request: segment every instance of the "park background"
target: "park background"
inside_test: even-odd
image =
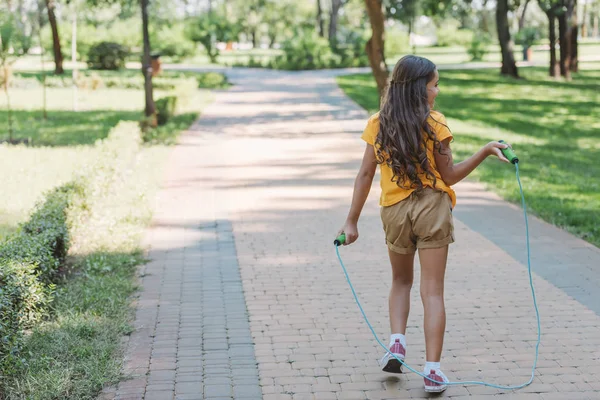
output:
[[[440,93],[436,107],[446,115],[456,139],[454,150],[460,160],[488,141],[502,138],[512,144],[522,161],[523,182],[531,213],[596,245],[600,245],[600,147],[597,136],[600,129],[600,0],[300,0],[175,0],[70,0],[4,0],[0,6],[0,82],[3,94],[0,99],[0,162],[2,166],[0,208],[0,376],[0,398],[71,399],[94,398],[105,386],[118,382],[123,354],[120,338],[132,331],[130,297],[135,292],[134,273],[145,261],[139,238],[152,219],[152,205],[170,149],[212,100],[214,92],[231,88],[226,72],[240,67],[282,70],[349,69],[336,80],[348,96],[371,113],[378,110],[379,95],[393,66],[402,55],[415,54],[429,58],[440,67]],[[519,202],[512,171],[487,162],[471,176],[508,201]]]

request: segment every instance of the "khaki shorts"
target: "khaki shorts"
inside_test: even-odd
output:
[[[386,238],[386,242],[389,249],[399,254],[410,254],[415,253],[416,249],[439,248],[454,242],[452,210],[452,204],[449,195],[441,191],[427,187],[419,191],[415,191],[407,198],[393,205],[381,208],[381,217]]]

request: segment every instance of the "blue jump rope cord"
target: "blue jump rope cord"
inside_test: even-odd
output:
[[[392,354],[399,362],[411,371],[432,382],[449,385],[481,385],[506,390],[519,389],[527,386],[533,382],[536,367],[538,359],[540,340],[541,342],[541,329],[539,313],[536,299],[531,270],[529,232],[525,200],[519,174],[518,162],[516,165],[516,175],[519,186],[521,197],[526,229],[526,235],[527,257],[529,281],[537,320],[537,341],[535,353],[535,359],[532,368],[531,377],[526,383],[516,386],[504,386],[478,381],[441,382],[434,380],[415,370],[398,357]],[[389,350],[381,341],[377,336],[364,311],[360,303],[357,295],[351,282],[339,252],[339,246],[335,246],[338,259],[342,267],[348,283],[353,294],[356,302],[367,324],[380,346],[384,348],[387,353]]]

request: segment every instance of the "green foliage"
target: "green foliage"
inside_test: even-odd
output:
[[[339,28],[340,38],[336,41],[336,46],[333,50],[335,54],[340,56],[341,58],[337,65],[332,65],[332,67],[360,67],[369,65],[368,57],[365,50],[367,39],[365,32],[343,29],[345,28]]]
[[[177,96],[166,96],[155,101],[155,104],[157,112],[157,119],[158,125],[165,125],[168,120],[175,114],[177,105]]]
[[[515,43],[523,46],[524,47],[530,47],[534,44],[540,39],[541,35],[539,28],[535,27],[525,27],[515,35]]]
[[[491,43],[491,37],[487,34],[483,32],[478,32],[480,33],[475,34],[467,51],[471,58],[471,61],[481,61],[488,52],[488,47]]]
[[[337,65],[341,62],[341,57],[334,54],[329,45],[327,39],[319,37],[317,33],[313,31],[300,31],[294,39],[286,40],[282,45],[283,55],[277,57],[271,62],[271,67],[278,69],[297,70],[304,70],[328,68]]]
[[[458,45],[459,46],[468,47],[472,43],[474,35],[473,31],[465,29],[458,29],[459,25],[457,21],[449,20],[442,24],[441,28],[438,28],[436,33],[437,39],[437,46],[441,47],[454,46]]]
[[[133,330],[129,324],[131,295],[135,289],[134,273],[137,266],[145,261],[139,248],[139,238],[148,221],[144,216],[149,213],[148,199],[153,195],[160,164],[166,153],[161,147],[143,148],[139,146],[140,134],[134,123],[124,123],[110,133],[109,139],[97,143],[98,154],[82,173],[82,180],[85,184],[85,210],[77,203],[69,207],[69,217],[84,219],[72,225],[73,246],[70,252],[73,272],[55,288],[52,298],[52,313],[34,324],[22,344],[22,350],[13,354],[11,361],[1,372],[0,392],[5,399],[54,399],[69,400],[96,399],[102,388],[118,382],[121,377],[122,352],[121,339]]]
[[[107,42],[118,43],[129,49],[138,49],[142,47],[141,23],[141,18],[137,17],[129,19],[116,19],[107,23],[96,25],[83,21],[79,21],[77,27],[77,58],[80,60],[85,58],[93,46],[101,42]],[[62,50],[66,57],[71,58],[72,24],[61,24],[59,27],[59,35],[62,47]],[[53,48],[53,44],[51,30],[45,27],[42,32],[42,41],[43,47],[47,54],[52,54]]]
[[[219,50],[216,46],[217,42],[221,42],[234,41],[238,36],[240,27],[228,21],[225,17],[213,12],[209,12],[189,21],[186,30],[187,37],[194,42],[198,42],[203,45],[212,63],[216,63],[219,54]]]
[[[411,51],[409,41],[409,37],[407,33],[398,29],[391,29],[386,31],[385,36],[384,51],[386,59],[390,59],[397,56],[405,54]]]
[[[124,46],[117,43],[107,42],[101,42],[91,47],[88,53],[88,65],[91,69],[106,70],[117,70],[123,68],[125,65],[125,60],[129,53],[129,50]]]
[[[171,117],[165,125],[152,128],[143,129],[143,142],[150,144],[156,144],[171,145],[175,144],[180,132],[189,128],[192,123],[197,119],[199,113],[191,112],[184,112],[186,113],[177,114]]]
[[[153,51],[164,57],[172,57],[175,61],[179,61],[192,56],[196,53],[196,44],[187,37],[185,33],[185,25],[181,23],[176,23],[171,25],[165,25],[152,29],[150,36]]]
[[[38,204],[29,220],[21,226],[17,233],[0,244],[0,371],[10,372],[20,364],[19,353],[23,338],[23,331],[42,319],[46,312],[54,286],[51,282],[55,279],[58,269],[66,254],[69,246],[69,226],[66,213],[75,195],[82,194],[81,188],[73,184],[67,184],[48,193],[44,202]]]
[[[35,264],[10,260],[1,260],[0,265],[0,370],[3,375],[12,374],[23,362],[20,353],[24,338],[23,331],[42,319],[45,309],[49,303],[51,288],[39,281],[37,277],[39,273]]]

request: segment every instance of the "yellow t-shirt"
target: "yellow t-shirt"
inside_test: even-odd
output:
[[[408,189],[400,187],[397,183],[392,181],[393,173],[392,169],[386,164],[380,164],[381,176],[381,189],[380,206],[389,206],[395,204],[409,196],[415,189]],[[436,182],[435,189],[444,191],[450,196],[453,208],[456,203],[456,196],[454,191],[443,181],[437,168],[433,151],[433,141],[429,140],[426,143],[428,157],[432,171],[436,178]],[[445,117],[441,113],[432,110],[430,116],[429,122],[438,140],[441,141],[453,137],[447,126]],[[362,135],[362,139],[371,145],[375,146],[375,142],[379,129],[379,112],[369,118],[367,125]],[[429,179],[424,173],[417,174],[424,186],[434,187],[433,180]],[[404,186],[409,187],[411,181],[405,181]]]

